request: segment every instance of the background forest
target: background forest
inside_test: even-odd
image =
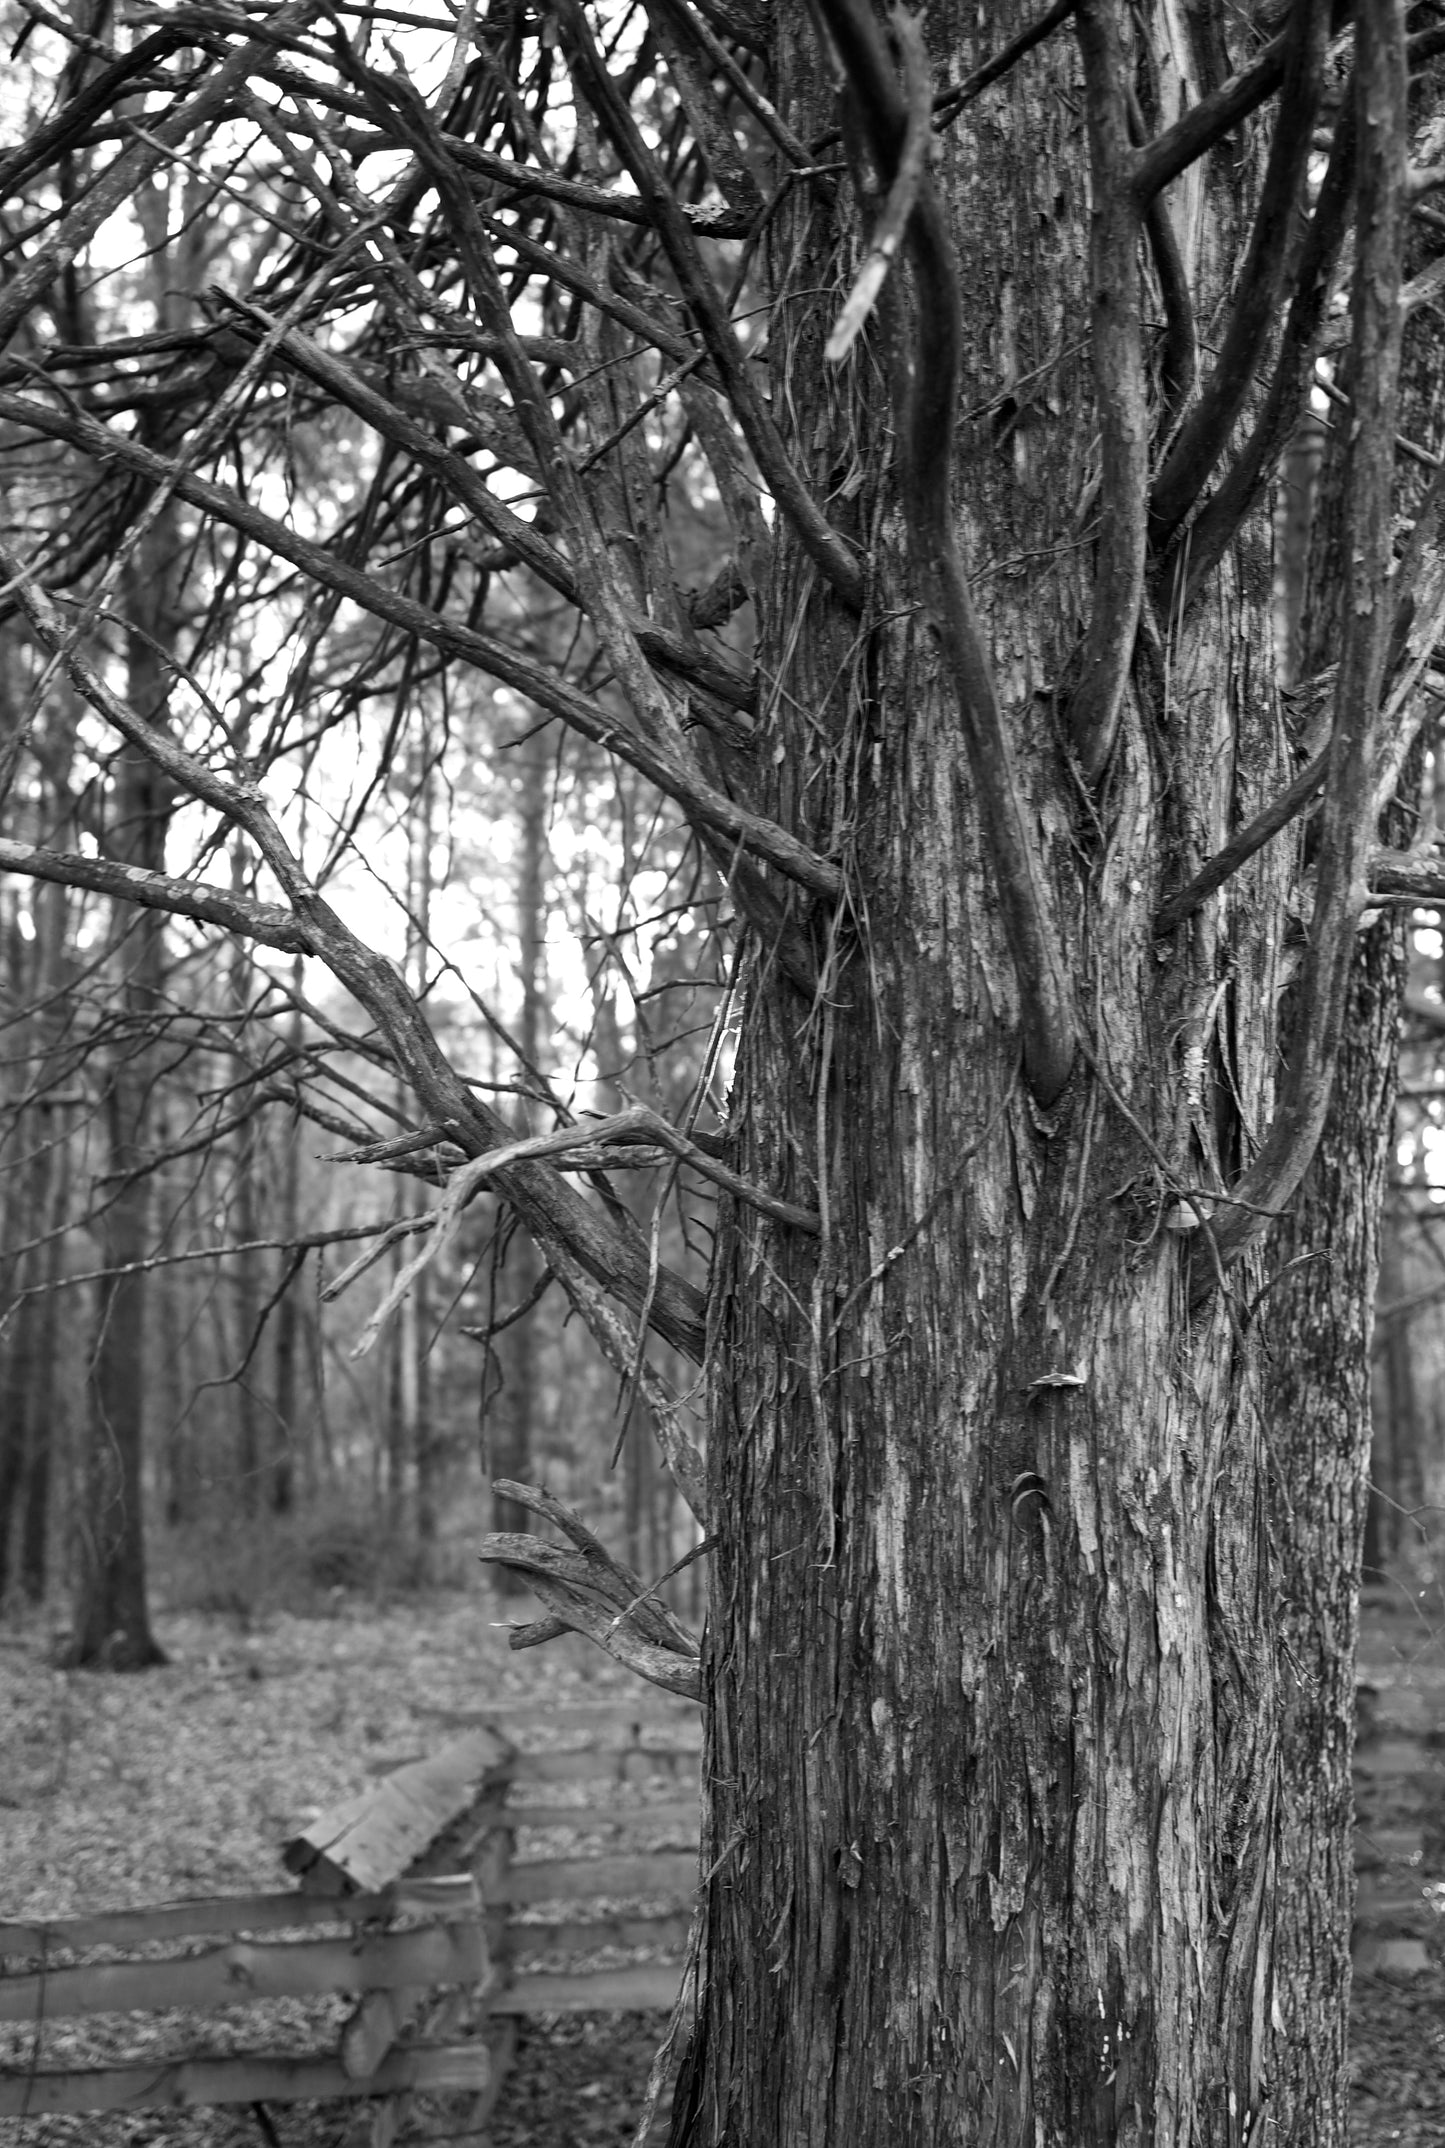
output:
[[[542,1480],[651,1573],[687,1553],[698,1533],[655,1460],[645,1398],[620,1394],[510,1210],[485,1195],[387,1321],[372,1325],[429,1209],[427,1151],[386,1137],[410,1122],[388,1056],[320,966],[75,886],[0,878],[0,1596],[62,1596],[83,1564],[86,1470],[118,1421],[133,1421],[152,1542],[182,1600],[247,1610],[283,1575],[302,1591],[454,1578],[488,1525],[525,1526],[525,1516],[488,1510],[491,1476]],[[408,634],[283,574],[263,551],[201,531],[173,498],[116,548],[130,489],[99,485],[66,450],[0,436],[7,529],[90,620],[105,620],[117,682],[177,725],[215,719],[276,793],[299,847],[325,857],[316,882],[411,983],[448,1055],[521,1137],[642,1103],[679,1122],[714,1124],[727,1079],[718,877],[628,767],[504,688],[419,650]],[[260,289],[306,204],[307,179],[274,160],[264,125],[215,175],[165,167],[136,194],[124,258],[64,278],[63,333],[100,408],[143,407],[142,435],[164,437],[167,402],[227,373],[205,292],[212,278]],[[479,614],[490,592],[540,658],[561,663],[574,622],[552,592],[437,504],[426,478],[331,398],[262,390],[227,417],[237,476],[247,493],[399,565],[399,584],[423,603]],[[11,594],[0,618],[0,791],[5,835],[18,843],[223,877],[241,899],[258,892],[244,842],[215,858],[215,836],[52,675]],[[670,545],[704,579],[724,550],[719,506],[682,425],[645,405],[626,419],[637,455],[665,472]],[[666,1261],[698,1276],[707,1262],[709,1202],[677,1168],[608,1172],[609,1193],[655,1232]],[[4,131],[14,141],[37,123],[81,61],[64,38],[9,10]],[[102,385],[85,366],[101,350],[134,350],[157,374],[132,398],[124,358]],[[425,73],[437,41],[415,35],[408,52]],[[545,103],[545,54],[522,94]],[[84,188],[83,154],[66,160],[66,185]]]

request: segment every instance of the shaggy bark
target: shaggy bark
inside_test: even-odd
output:
[[[698,2027],[674,2114],[673,2148],[779,2141],[1217,2143],[1253,2140],[1283,2099],[1306,2138],[1341,2140],[1352,1593],[1360,1521],[1359,1310],[1374,1260],[1367,1179],[1328,1302],[1346,1319],[1338,1345],[1309,1330],[1315,1469],[1292,1485],[1288,1544],[1270,1417],[1292,1403],[1272,1374],[1269,1296],[1285,1254],[1251,1227],[1226,1281],[1208,1228],[1276,1115],[1299,827],[1256,852],[1149,957],[1160,898],[1285,788],[1295,764],[1275,686],[1267,538],[1254,528],[1173,634],[1168,669],[1135,656],[1092,832],[1062,811],[1071,788],[1052,695],[1100,597],[1088,548],[1065,538],[1059,503],[1091,499],[1089,383],[1059,326],[1087,316],[1077,56],[1061,44],[940,149],[935,180],[961,267],[964,349],[955,524],[975,585],[1080,1022],[1080,1063],[1049,1110],[1031,1100],[1019,1057],[1019,997],[941,628],[919,604],[883,397],[918,343],[917,298],[894,292],[887,334],[830,381],[817,351],[846,275],[832,219],[799,213],[774,246],[789,337],[785,399],[818,486],[850,498],[849,533],[871,566],[862,625],[840,619],[786,541],[762,631],[771,816],[848,858],[844,901],[816,929],[820,987],[810,1004],[760,957],[743,1026],[733,1110],[741,1172],[820,1210],[819,1243],[737,1211],[713,1278],[711,1504],[719,1530],[708,1652],[706,1914]],[[1388,1102],[1388,993],[1376,983],[1343,1122],[1378,1148]],[[1235,257],[1242,200],[1215,171],[1189,250],[1198,297]],[[817,128],[827,89],[784,33],[791,124]],[[1334,1134],[1319,1168],[1326,1186],[1353,1143]],[[969,49],[935,9],[937,51]],[[1300,2064],[1312,2007],[1331,2021]],[[1306,1704],[1300,1662],[1327,1667]]]

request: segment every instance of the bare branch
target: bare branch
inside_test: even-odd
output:
[[[254,38],[236,49],[197,92],[154,123],[111,163],[102,177],[65,217],[56,233],[7,282],[0,299],[0,351],[6,347],[22,321],[53,282],[76,261],[95,234],[192,133],[217,116],[266,55],[275,35],[300,26],[320,12],[318,0],[296,0],[273,18],[265,38]],[[107,94],[113,96],[122,84],[112,75]]]
[[[530,1535],[499,1533],[486,1537],[479,1555],[483,1561],[501,1564],[525,1576],[530,1587],[549,1606],[559,1627],[584,1634],[620,1663],[652,1682],[693,1700],[702,1697],[698,1642],[630,1568],[615,1559],[585,1525],[541,1488],[498,1479],[493,1491],[558,1526],[577,1548],[570,1552]],[[532,1645],[543,1635],[523,1629],[522,1645]]]
[[[433,1237],[399,1273],[353,1347],[352,1355],[359,1358],[370,1350],[388,1319],[407,1296],[419,1275],[454,1241],[465,1209],[484,1188],[516,1162],[558,1158],[602,1142],[642,1140],[655,1143],[778,1222],[817,1236],[819,1217],[755,1187],[711,1157],[658,1114],[640,1105],[613,1116],[559,1129],[550,1134],[524,1138],[474,1158],[455,1163],[449,1171]]]
[[[1345,613],[1318,857],[1316,892],[1291,1055],[1276,1115],[1255,1161],[1232,1190],[1236,1202],[1214,1226],[1221,1259],[1234,1259],[1290,1200],[1312,1160],[1329,1101],[1343,1020],[1357,913],[1364,895],[1371,843],[1376,719],[1390,627],[1391,507],[1402,319],[1398,303],[1406,219],[1407,81],[1403,0],[1379,0],[1356,15],[1356,120],[1359,136],[1360,179],[1350,372],[1356,395],[1356,419],[1345,466],[1345,549],[1354,593]],[[1201,1273],[1195,1292],[1207,1292],[1214,1279]]]
[[[215,926],[289,953],[309,953],[309,944],[294,915],[279,906],[258,902],[220,888],[108,860],[38,848],[0,837],[0,869],[61,885],[75,887]]]
[[[1097,784],[1111,753],[1134,655],[1145,577],[1149,426],[1138,267],[1141,214],[1132,183],[1136,159],[1131,143],[1121,9],[1117,0],[1079,0],[1074,16],[1085,72],[1093,204],[1090,263],[1092,363],[1100,431],[1101,497],[1092,611],[1065,717],[1085,779]]]
[[[1188,527],[1186,540],[1177,544],[1160,577],[1166,583],[1187,576],[1182,595],[1170,588],[1165,607],[1175,616],[1190,608],[1256,503],[1302,413],[1315,378],[1315,356],[1320,346],[1339,253],[1347,231],[1354,184],[1355,134],[1353,111],[1349,106],[1339,116],[1328,165],[1303,246],[1282,338],[1268,390],[1246,441],[1216,491]]]
[[[1150,538],[1157,550],[1169,543],[1224,450],[1277,321],[1307,175],[1321,93],[1331,0],[1300,0],[1293,10],[1288,32],[1281,101],[1260,199],[1219,356],[1202,393],[1184,421],[1154,485],[1150,502]]]
[[[1188,883],[1162,904],[1154,920],[1155,937],[1166,937],[1200,907],[1202,903],[1299,814],[1317,794],[1325,780],[1329,763],[1329,748],[1317,754],[1278,796],[1212,857]]]
[[[450,655],[477,665],[634,767],[680,803],[691,819],[739,843],[818,895],[835,900],[842,883],[838,869],[781,828],[732,801],[679,761],[675,753],[622,723],[547,668],[492,637],[436,613],[351,565],[335,551],[302,537],[231,492],[76,412],[53,410],[28,398],[0,393],[0,416],[50,437],[66,440],[106,462],[117,463],[157,482],[171,482],[177,495],[256,539],[320,583]]]
[[[1427,852],[1400,852],[1384,846],[1372,851],[1368,864],[1368,888],[1370,900],[1437,902],[1445,898],[1445,857],[1438,848]]]
[[[718,295],[698,253],[695,235],[681,215],[673,191],[663,180],[628,107],[597,50],[578,0],[558,0],[558,10],[571,43],[579,78],[586,83],[594,109],[632,175],[703,336],[739,424],[780,512],[788,518],[805,550],[838,596],[856,612],[862,601],[863,571],[849,546],[827,520],[791,463],[781,436],[759,396]]]
[[[940,129],[948,125],[987,88],[1007,74],[1030,51],[1068,21],[1074,11],[1076,0],[1055,0],[1053,4],[1034,22],[1020,32],[990,60],[984,63],[954,89],[940,93],[933,102],[934,124]]]
[[[459,1146],[474,1156],[509,1143],[512,1130],[475,1097],[442,1052],[414,996],[393,964],[358,940],[314,889],[247,773],[230,784],[158,728],[142,721],[66,642],[58,613],[17,560],[0,547],[0,566],[13,577],[32,628],[47,651],[63,653],[65,668],[78,690],[130,744],[158,765],[180,788],[213,808],[249,835],[291,902],[308,946],[375,1021],[403,1075],[429,1115],[450,1129]],[[616,1216],[606,1219],[542,1164],[512,1165],[500,1178],[501,1189],[521,1213],[554,1268],[570,1259],[605,1281],[638,1313],[646,1306],[649,1323],[686,1354],[699,1359],[705,1341],[700,1293],[671,1271],[658,1272],[635,1225],[624,1228]]]
[[[1172,181],[1276,91],[1284,77],[1289,31],[1278,34],[1263,50],[1250,68],[1240,71],[1186,111],[1143,152],[1135,169],[1134,186],[1140,206]]]
[[[278,334],[275,348],[301,371],[425,468],[433,470],[459,502],[525,565],[572,603],[583,604],[576,576],[562,556],[531,524],[505,507],[461,454],[450,450],[357,370],[296,329]],[[753,687],[721,661],[652,622],[628,621],[639,646],[649,658],[714,693],[739,712],[751,709]],[[444,392],[435,381],[427,383],[434,396],[429,415],[461,430],[475,424],[478,418],[459,389],[448,408]],[[274,333],[276,325],[261,307],[216,290],[215,299],[254,332]]]

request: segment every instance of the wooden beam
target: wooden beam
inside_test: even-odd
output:
[[[650,1748],[621,1742],[575,1751],[517,1754],[512,1773],[513,1782],[639,1782],[658,1774],[697,1778],[701,1756],[699,1747]]]
[[[406,1880],[373,1894],[326,1897],[295,1891],[185,1900],[142,1908],[107,1911],[69,1919],[0,1921],[0,1956],[51,1958],[59,1953],[83,1951],[94,1947],[138,1945],[217,1933],[233,1934],[389,1922],[402,1915],[425,1915],[436,1921],[458,1921],[477,1910],[476,1887],[467,1873],[446,1876]]]
[[[534,1974],[520,1977],[493,1998],[489,2012],[501,2016],[559,2013],[627,2011],[671,2011],[676,2002],[681,1984],[681,1970],[675,1963],[571,1975]]]
[[[488,1900],[514,1904],[595,1898],[650,1898],[683,1895],[690,1898],[698,1885],[698,1859],[696,1851],[664,1852],[513,1863],[499,1881],[500,1892],[493,1892]]]
[[[427,2090],[485,2091],[493,2076],[492,2058],[485,2043],[457,2043],[434,2046],[414,2046],[392,2051],[367,2082],[348,2077],[337,2057],[248,2054],[223,2059],[185,2058],[108,2068],[0,2073],[0,2120],[47,2114],[169,2108],[182,2109],[229,2103],[316,2101]]]
[[[577,1956],[609,1947],[650,1948],[682,1955],[691,1932],[690,1913],[671,1911],[651,1915],[612,1915],[556,1923],[512,1924],[505,1931],[506,1958],[510,1965],[552,1956]]]
[[[475,1923],[435,1926],[362,1938],[267,1944],[240,1940],[198,1955],[152,1960],[99,1963],[0,1977],[0,2021],[29,2023],[98,2012],[185,2008],[200,2011],[262,1999],[479,1982],[488,1974],[488,1952],[483,1928]]]
[[[700,1797],[695,1794],[689,1798],[602,1807],[588,1805],[535,1804],[506,1807],[502,1821],[507,1827],[568,1828],[584,1831],[612,1830],[641,1825],[685,1829],[690,1839],[700,1832]]]

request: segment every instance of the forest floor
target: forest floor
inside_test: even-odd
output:
[[[1440,2148],[1445,2141],[1445,1620],[1438,1587],[1421,1601],[1403,1588],[1370,1592],[1363,1607],[1357,1672],[1359,1697],[1356,1757],[1356,1919],[1351,2029],[1353,2148]]]
[[[53,1633],[36,1620],[0,1629],[0,1917],[61,1917],[87,1909],[140,1906],[184,1895],[236,1893],[281,1884],[277,1847],[321,1809],[438,1743],[437,1712],[535,1703],[538,1710],[633,1689],[603,1658],[571,1641],[519,1656],[509,1652],[490,1597],[455,1593],[378,1604],[338,1598],[330,1616],[183,1614],[157,1617],[170,1666],[135,1679],[55,1670]],[[1367,1604],[1362,1633],[1357,1853],[1360,1888],[1352,2030],[1353,2148],[1442,2148],[1445,2129],[1445,1629],[1402,1592]],[[577,2016],[525,2023],[489,2137],[495,2148],[617,2148],[631,2140],[665,2016]],[[6,2134],[21,2148],[268,2148],[338,2148],[361,2137],[354,2107],[331,2105],[192,2113],[15,2121]],[[44,2058],[96,2064],[89,2023],[53,2026]],[[0,2032],[0,2065],[33,2061],[30,2027]]]

